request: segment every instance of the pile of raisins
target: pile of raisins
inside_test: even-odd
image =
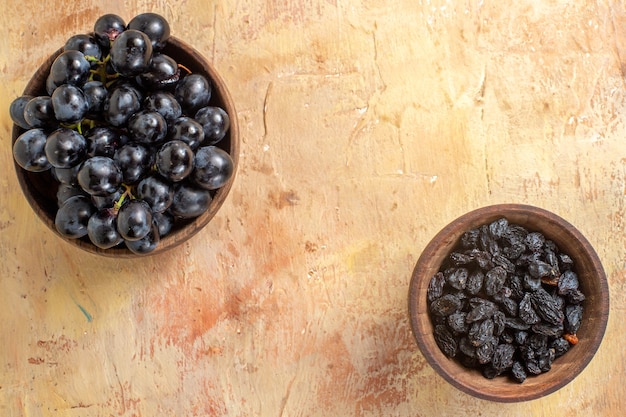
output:
[[[491,379],[503,375],[521,383],[529,376],[549,372],[554,360],[562,355],[578,342],[576,334],[581,324],[585,295],[581,292],[573,260],[540,232],[530,230],[501,218],[493,222],[467,231],[430,281],[427,293],[430,316],[434,326],[434,335],[437,345],[446,356],[454,358],[466,367],[479,369],[484,377]]]

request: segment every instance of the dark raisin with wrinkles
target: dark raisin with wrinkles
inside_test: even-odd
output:
[[[529,273],[533,278],[540,279],[548,276],[552,274],[553,269],[551,265],[547,263],[540,260],[535,260],[529,264],[528,269]]]
[[[488,365],[489,366],[485,366],[482,370],[482,375],[487,379],[493,379],[499,375],[500,375],[500,372],[492,366]]]
[[[586,298],[584,294],[578,289],[574,289],[576,290],[568,290],[565,295],[569,304],[579,304],[583,302]]]
[[[515,335],[514,339],[516,344],[520,346],[525,345],[528,341],[529,336],[528,332],[524,331],[519,331],[515,333]]]
[[[515,330],[529,330],[531,326],[520,319],[518,318],[513,318],[507,317],[505,320],[505,326],[508,328]]]
[[[531,301],[531,297],[530,293],[526,293],[526,294],[522,299],[519,304],[518,313],[520,319],[524,322],[528,324],[532,324],[539,323],[541,319],[534,309]]]
[[[468,326],[466,320],[467,313],[461,312],[457,312],[448,316],[447,321],[448,327],[454,332],[452,333],[461,334],[468,332]]]
[[[527,377],[527,375],[523,365],[518,361],[514,361],[514,362],[511,369],[511,375],[514,380],[519,383],[521,383],[525,381]]]
[[[559,309],[551,295],[545,290],[540,288],[532,294],[531,297],[532,304],[536,312],[542,319],[551,324],[559,324],[563,323],[564,317],[563,311]]]
[[[577,290],[579,286],[579,282],[578,277],[576,273],[572,271],[566,271],[559,276],[558,285],[558,293],[562,295],[566,294],[569,291],[573,290]]]
[[[510,344],[499,344],[496,348],[493,354],[493,357],[491,361],[493,367],[500,373],[512,367],[513,363],[514,357],[516,350],[514,346]]]
[[[461,302],[457,296],[450,294],[446,294],[431,303],[431,310],[435,315],[442,316],[448,316],[453,313],[457,311],[461,306]]]
[[[484,274],[481,270],[477,270],[470,273],[468,277],[465,289],[469,294],[474,295],[478,294],[482,290],[484,279]]]
[[[434,337],[437,344],[444,354],[449,357],[455,357],[457,352],[458,347],[456,339],[448,329],[445,325],[436,325],[434,332]]]
[[[538,232],[531,232],[526,236],[525,243],[528,249],[533,252],[539,252],[542,248],[545,242],[545,238],[544,235]]]
[[[465,268],[452,268],[445,271],[444,274],[447,284],[456,289],[461,290],[465,288],[467,282],[468,274],[468,270]]]
[[[466,356],[471,358],[475,358],[476,356],[476,349],[471,343],[467,337],[462,337],[459,342],[459,350]]]
[[[497,344],[497,339],[492,336],[486,339],[485,343],[484,343],[476,348],[476,357],[479,363],[484,365],[488,363],[492,360]]]
[[[485,276],[484,287],[486,294],[491,296],[495,294],[500,291],[504,285],[507,275],[506,270],[500,266],[495,266],[494,268],[487,272]]]
[[[469,264],[473,261],[473,257],[471,255],[459,252],[454,252],[450,254],[450,259],[452,263],[456,266],[460,266]]]
[[[492,261],[494,265],[501,266],[507,273],[508,274],[514,274],[516,269],[515,264],[508,259],[505,255],[501,254],[498,254],[493,256]]]
[[[489,301],[485,300],[486,302],[479,303],[474,307],[471,310],[467,315],[466,319],[468,323],[472,323],[477,321],[481,321],[488,318],[491,318],[497,310],[497,306],[493,303]],[[471,305],[471,299],[470,302]]]
[[[523,278],[523,285],[526,289],[531,291],[535,291],[541,288],[541,283],[542,285],[541,279],[532,277],[530,274],[525,274]]]
[[[566,333],[572,334],[576,334],[580,326],[582,321],[583,309],[582,305],[578,304],[568,305],[565,309],[565,324],[564,329]]]
[[[478,229],[471,229],[471,230],[464,232],[461,238],[461,243],[464,248],[471,249],[476,248],[477,246],[478,239],[480,232]]]
[[[555,351],[555,357],[558,357],[562,355],[568,351],[570,347],[570,343],[564,338],[560,337],[554,340],[553,340],[549,347]]]
[[[506,317],[504,313],[498,310],[493,314],[493,315],[492,319],[494,323],[494,330],[493,332],[495,336],[499,336],[502,335],[506,327]]]
[[[427,291],[427,298],[429,303],[433,302],[434,300],[439,298],[443,295],[445,283],[445,278],[442,272],[437,272],[431,279]]]
[[[505,218],[501,218],[489,224],[489,232],[495,239],[499,239],[505,235],[507,231],[509,226],[509,221]]]
[[[471,325],[468,334],[468,338],[472,345],[478,347],[483,345],[493,337],[494,322],[490,319],[487,319],[481,322],[476,322]]]
[[[535,334],[542,335],[550,337],[557,337],[563,334],[563,329],[564,329],[563,325],[552,325],[541,323],[537,323],[532,326],[531,329]]]

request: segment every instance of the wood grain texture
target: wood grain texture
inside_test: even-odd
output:
[[[626,390],[625,313],[626,263],[626,94],[626,7],[623,2],[595,1],[564,2],[531,0],[513,3],[394,0],[349,1],[321,0],[293,1],[112,0],[108,2],[8,0],[0,21],[6,35],[0,38],[0,101],[1,163],[7,170],[0,178],[0,336],[0,413],[4,416],[437,416],[620,415]],[[155,259],[104,259],[62,243],[37,218],[22,195],[12,166],[9,102],[21,92],[36,68],[72,34],[89,31],[98,15],[111,12],[127,18],[149,9],[168,17],[174,35],[196,47],[221,73],[236,105],[242,141],[237,178],[224,205],[209,225],[185,244]],[[407,300],[411,273],[425,245],[449,221],[475,208],[502,202],[527,203],[548,209],[572,223],[588,238],[603,262],[611,292],[611,311],[605,338],[593,360],[578,378],[548,397],[519,404],[496,404],[465,395],[436,374],[421,355],[410,330]]]

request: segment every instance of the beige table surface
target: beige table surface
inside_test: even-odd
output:
[[[0,416],[562,416],[618,416],[626,397],[625,301],[626,277],[626,6],[623,1],[556,1],[286,0],[214,1],[186,0],[132,1],[6,0],[0,20],[0,132],[2,137],[0,191]],[[128,19],[142,11],[156,11],[168,18],[174,35],[194,45],[222,74],[237,105],[242,138],[239,172],[230,195],[213,222],[187,243],[162,256],[132,261],[101,258],[70,247],[43,226],[22,195],[13,169],[8,108],[42,60],[73,34],[90,31],[97,16],[111,11]],[[611,313],[604,341],[592,362],[579,377],[559,391],[539,400],[514,404],[498,404],[476,399],[445,383],[424,360],[411,334],[407,310],[408,285],[414,264],[428,241],[448,222],[471,209],[500,202],[529,203],[553,211],[577,226],[595,247],[605,267],[611,290]]]

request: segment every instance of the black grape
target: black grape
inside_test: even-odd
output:
[[[68,84],[64,84],[55,89],[51,97],[51,101],[56,120],[60,122],[75,123],[81,120],[85,115],[89,109],[89,104],[85,95],[81,89],[75,86]]]
[[[192,176],[194,183],[203,188],[209,190],[215,190],[225,185],[233,175],[234,167],[232,159],[228,153],[218,147],[212,146],[208,146],[199,148],[196,153],[194,165],[195,167]]]
[[[49,162],[45,152],[45,148],[47,137],[44,129],[30,129],[23,133],[18,137],[13,145],[13,155],[15,160],[19,166],[28,171],[35,172],[40,172],[45,171],[51,168],[51,164]]]
[[[170,36],[170,28],[169,24],[165,18],[155,13],[143,13],[136,16],[129,21],[127,27],[128,29],[132,29],[140,31],[146,34],[150,40],[154,50],[161,50]]]
[[[106,208],[95,212],[90,218],[87,225],[87,234],[91,242],[96,246],[102,249],[108,249],[117,245],[123,242],[123,239],[117,230],[117,214],[115,210],[111,208]]]
[[[212,88],[208,79],[200,74],[193,73],[187,75],[178,82],[175,89],[175,96],[183,109],[188,114],[195,114],[199,109],[208,105],[210,101]]]
[[[181,218],[194,218],[206,212],[212,200],[210,192],[187,183],[183,182],[175,185],[175,190],[172,204],[169,209],[174,216]]]
[[[105,156],[94,156],[86,160],[82,165],[78,172],[77,176],[78,182],[85,192],[91,195],[104,196],[114,193],[122,185],[122,172],[113,159]]]
[[[25,121],[24,114],[24,110],[27,104],[33,97],[29,95],[23,95],[13,100],[10,105],[10,116],[13,122],[18,126],[24,129],[30,129],[32,126]]]
[[[123,238],[128,241],[132,241],[141,239],[149,233],[152,226],[152,212],[150,206],[145,201],[138,199],[133,199],[124,203],[119,210],[117,217],[117,227],[118,231]]]
[[[155,163],[157,171],[164,177],[173,182],[177,182],[182,180],[188,176],[193,170],[194,156],[193,150],[184,142],[179,140],[167,141],[156,153]]]
[[[212,106],[207,106],[198,110],[195,115],[195,120],[203,126],[205,141],[207,145],[214,145],[221,141],[225,136],[230,126],[230,120],[228,115],[223,108]]]
[[[87,153],[87,142],[85,138],[76,131],[68,128],[58,128],[49,135],[45,145],[45,151],[47,158],[51,165],[57,168],[70,168],[77,165],[82,162]]]
[[[95,210],[88,197],[79,195],[68,198],[58,210],[55,217],[55,225],[58,232],[62,235],[69,238],[79,238],[87,235],[87,226],[89,219]]]
[[[153,46],[150,40],[146,34],[140,31],[131,29],[130,28],[118,35],[111,47],[110,54],[110,61],[112,66],[115,71],[123,76],[129,77],[138,75],[147,71],[152,57]]]

